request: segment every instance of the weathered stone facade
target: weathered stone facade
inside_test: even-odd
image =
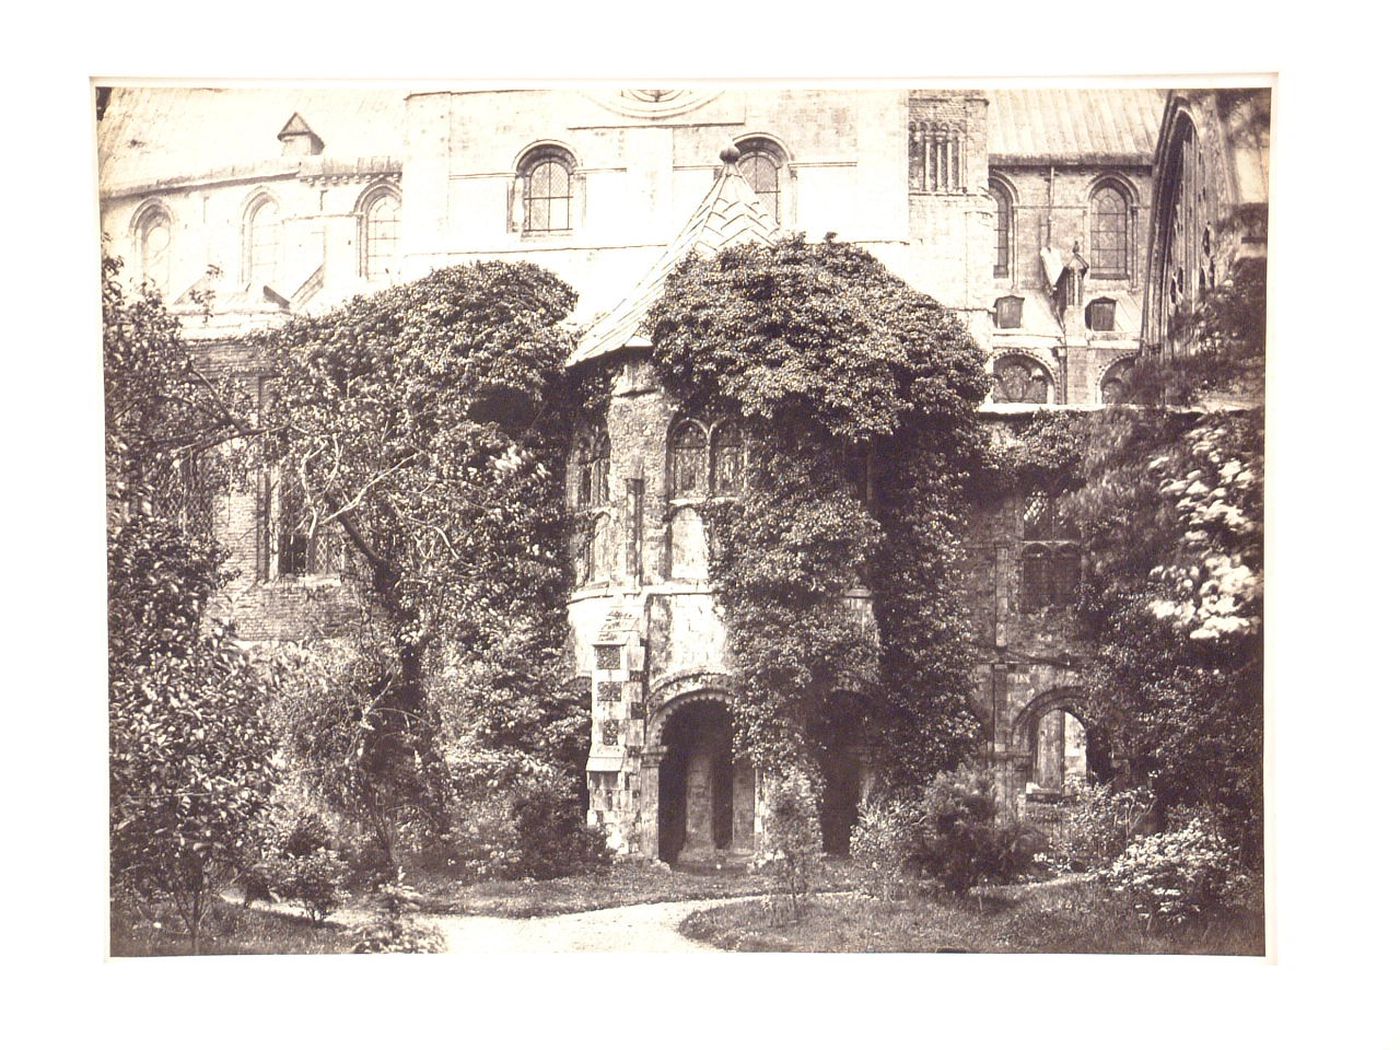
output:
[[[727,687],[726,629],[707,584],[704,527],[691,499],[676,489],[675,436],[683,422],[653,375],[635,309],[700,205],[744,210],[756,236],[834,233],[869,250],[898,275],[958,313],[985,349],[998,387],[986,410],[989,425],[1010,425],[1043,403],[1065,411],[1093,410],[1137,352],[1153,219],[1153,156],[1165,95],[1155,91],[934,91],[767,88],[646,92],[556,88],[512,91],[197,92],[117,88],[99,127],[103,229],[136,273],[160,278],[189,335],[222,367],[257,383],[258,365],[229,350],[229,336],[445,265],[482,259],[534,260],[578,288],[581,345],[616,362],[609,399],[567,481],[578,525],[577,585],[568,607],[578,673],[592,680],[593,729],[588,767],[590,821],[604,826],[616,851],[707,864],[741,860],[762,847],[762,781],[729,754],[722,706]],[[1008,799],[1021,797],[1034,775],[1052,782],[1081,760],[1065,747],[1065,711],[1074,712],[1084,645],[1062,597],[1077,549],[1068,537],[1028,536],[1026,493],[985,511],[972,531],[970,603],[978,655],[974,699]],[[352,610],[332,565],[279,561],[275,479],[250,479],[217,510],[237,578],[224,599],[246,639],[275,640],[342,631]],[[724,439],[723,420],[694,420],[709,479]],[[248,96],[215,148],[198,129],[236,95]],[[729,192],[722,185],[757,154],[763,182]],[[548,194],[531,181],[546,159],[559,174]],[[386,194],[394,200],[392,227],[371,208]],[[1122,269],[1104,277],[1088,261],[1097,253]],[[391,265],[367,264],[392,243]],[[1042,756],[1059,747],[1058,773]],[[273,201],[275,224],[257,209]],[[591,471],[583,499],[579,471]]]

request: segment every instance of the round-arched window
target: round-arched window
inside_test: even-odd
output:
[[[687,420],[677,427],[672,436],[671,461],[671,493],[674,498],[705,496],[708,478],[707,462],[708,444],[704,428],[694,420]]]
[[[251,285],[265,285],[275,283],[281,250],[281,224],[279,206],[270,198],[263,198],[250,211],[247,223],[247,283]]]
[[[1124,278],[1128,276],[1129,238],[1127,197],[1114,185],[1104,185],[1095,190],[1091,198],[1090,259],[1091,275],[1102,278]]]
[[[142,220],[139,229],[139,235],[142,280],[160,293],[164,297],[170,294],[170,260],[171,226],[168,214],[162,208],[154,208]]]
[[[525,232],[549,232],[570,230],[573,225],[573,158],[561,149],[551,147],[532,152],[522,166],[523,186],[523,220],[522,227]]]
[[[1044,404],[1049,403],[1053,384],[1048,371],[1043,365],[1029,357],[1014,355],[1000,358],[993,367],[993,402],[1008,403],[1029,403]]]
[[[783,161],[782,155],[772,146],[762,140],[741,144],[737,168],[775,222],[782,223],[780,177]]]

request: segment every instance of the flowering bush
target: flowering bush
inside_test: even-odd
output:
[[[890,901],[896,895],[918,841],[919,808],[906,799],[888,798],[872,803],[863,803],[851,839],[850,854],[868,893]]]
[[[1176,924],[1234,902],[1246,891],[1248,880],[1240,870],[1235,856],[1223,837],[1200,818],[1193,818],[1185,827],[1137,840],[1104,872],[1104,879],[1116,892],[1127,895],[1135,912],[1146,921],[1149,928],[1156,918]]]
[[[1100,870],[1113,862],[1127,846],[1134,830],[1152,807],[1152,795],[1146,788],[1136,787],[1115,792],[1106,786],[1084,784],[1061,805],[1064,820],[1052,831],[1047,860],[1053,869],[1063,872],[1083,872]]]

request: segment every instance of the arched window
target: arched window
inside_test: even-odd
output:
[[[160,293],[164,297],[170,294],[170,257],[171,225],[168,213],[162,207],[156,206],[150,209],[140,222],[138,228],[142,280]]]
[[[580,508],[603,506],[609,502],[610,440],[607,432],[587,431],[579,442],[577,457],[577,503]]]
[[[708,476],[708,443],[704,428],[697,421],[687,420],[673,431],[671,446],[671,498],[702,497],[706,494]]]
[[[737,168],[776,223],[782,223],[780,175],[784,165],[783,153],[773,143],[761,139],[743,141],[739,145],[740,153]]]
[[[281,220],[277,203],[269,197],[263,197],[254,204],[247,214],[245,237],[246,283],[250,286],[275,284],[281,252]]]
[[[1100,383],[1101,400],[1104,405],[1125,404],[1130,386],[1133,364],[1132,358],[1114,363],[1105,371]]]
[[[382,190],[368,199],[362,210],[362,274],[373,281],[383,280],[392,276],[397,270],[398,260],[400,201],[398,196],[390,190]]]
[[[1091,196],[1090,261],[1090,275],[1101,278],[1124,278],[1128,277],[1129,245],[1128,201],[1123,192],[1114,185],[1105,184],[1096,189]]]
[[[993,368],[993,385],[992,398],[994,402],[1049,404],[1053,384],[1048,371],[1043,365],[1029,357],[1018,355],[1011,355],[998,359]]]
[[[995,247],[993,277],[1006,277],[1010,275],[1013,213],[1010,195],[1006,187],[993,180],[988,186],[996,206]]]
[[[744,452],[742,434],[737,424],[726,421],[715,428],[712,441],[713,449],[711,490],[714,495],[736,495],[744,490]]]
[[[527,154],[519,169],[520,189],[523,209],[519,228],[528,233],[557,232],[571,230],[574,224],[573,192],[574,160],[569,153],[559,147],[542,147]]]

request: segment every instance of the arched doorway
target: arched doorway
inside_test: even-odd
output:
[[[753,851],[755,796],[752,764],[734,757],[732,721],[722,699],[712,695],[677,701],[680,705],[666,720],[660,737],[665,750],[658,773],[658,854],[662,860],[676,865],[710,868],[746,865]]]
[[[1013,748],[1023,756],[1016,768],[1020,771],[1015,788],[1027,798],[1055,799],[1073,791],[1076,785],[1091,782],[1108,783],[1117,773],[1113,756],[1099,726],[1085,716],[1079,695],[1071,690],[1056,690],[1038,696],[1017,717],[1013,726]]]

